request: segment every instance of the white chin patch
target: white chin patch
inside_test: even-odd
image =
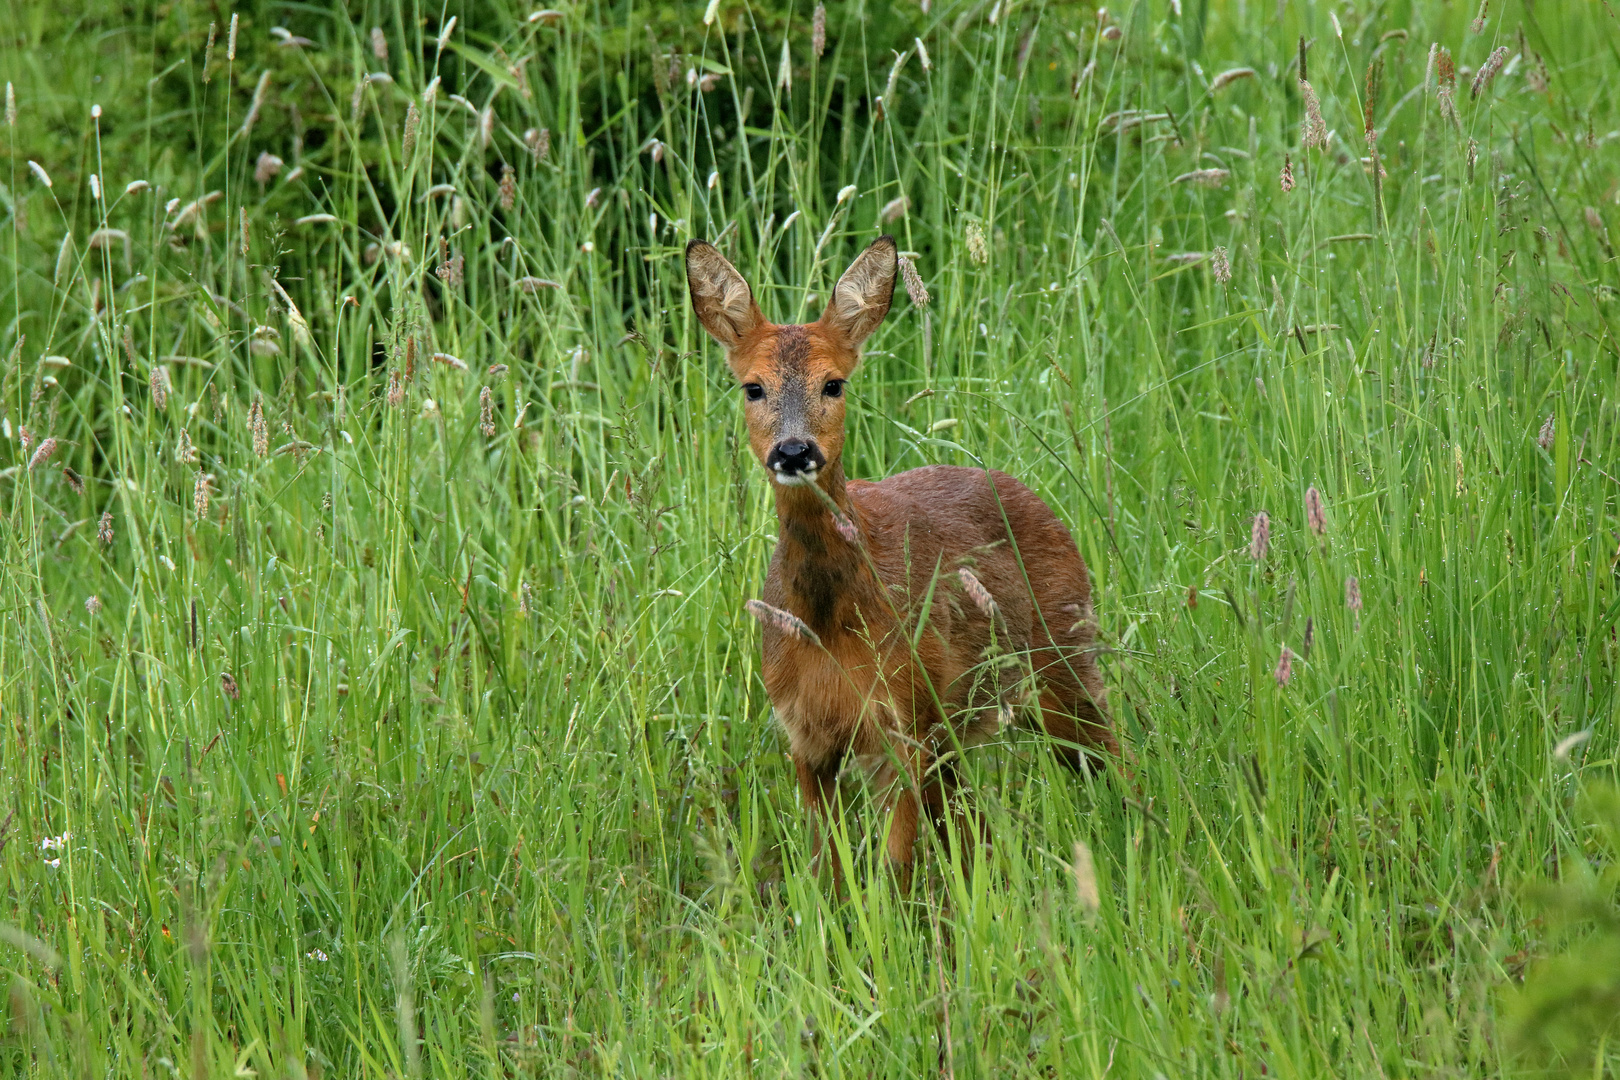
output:
[[[782,486],[804,486],[814,484],[818,476],[818,470],[813,469],[791,474],[778,470],[774,470],[774,476],[777,483]]]

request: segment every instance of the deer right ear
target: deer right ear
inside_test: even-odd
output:
[[[724,347],[731,349],[764,321],[748,285],[739,273],[713,246],[701,240],[692,240],[686,249],[686,269],[690,295],[695,313],[707,332]]]

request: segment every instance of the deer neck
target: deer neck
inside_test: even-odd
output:
[[[841,461],[824,466],[816,482],[819,492],[809,487],[773,485],[779,526],[778,545],[773,559],[784,594],[785,606],[824,638],[861,625],[855,610],[865,609],[868,622],[875,616],[879,593],[863,551],[844,534],[861,526],[847,492]]]

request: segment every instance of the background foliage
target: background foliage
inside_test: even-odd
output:
[[[499,3],[11,4],[0,32],[0,75],[16,93],[4,133],[0,518],[0,803],[7,1074],[236,1075],[1481,1075],[1526,1068],[1614,1070],[1614,853],[1578,796],[1615,769],[1616,20],[1605,4],[1138,2],[1111,9],[1018,0],[833,3],[819,49],[812,9],[618,3],[533,12]],[[806,831],[741,604],[757,593],[775,524],[726,373],[688,312],[678,253],[692,235],[718,241],[778,320],[807,318],[853,253],[883,230],[912,255],[932,302],[898,302],[852,386],[851,475],[876,476],[929,462],[993,465],[1023,477],[1059,510],[1093,569],[1114,711],[1138,758],[1137,787],[1074,780],[1020,730],[969,759],[970,805],[996,836],[989,850],[934,839],[915,895],[897,896],[858,811],[848,840],[868,866],[842,902],[807,874]],[[1094,852],[1098,906],[1074,872],[1077,841]],[[1302,146],[1311,96],[1320,99],[1325,147]]]

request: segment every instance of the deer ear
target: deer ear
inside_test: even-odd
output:
[[[687,245],[686,268],[690,295],[695,313],[708,333],[727,349],[734,347],[764,320],[748,285],[739,273],[712,245],[700,240],[693,240]]]
[[[821,318],[822,325],[838,335],[849,348],[858,351],[865,340],[883,320],[891,305],[898,265],[897,247],[893,237],[885,235],[875,241],[855,259],[834,287],[831,299]]]

